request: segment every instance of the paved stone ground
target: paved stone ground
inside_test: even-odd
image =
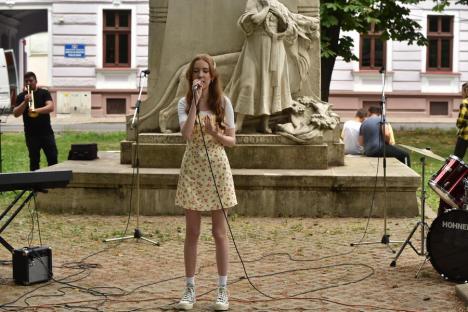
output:
[[[465,311],[462,303],[455,295],[455,284],[442,280],[429,263],[425,263],[417,280],[415,274],[423,259],[409,248],[405,249],[395,268],[389,266],[394,256],[385,245],[380,243],[352,248],[349,243],[361,240],[366,226],[366,219],[353,219],[245,218],[231,214],[230,221],[236,241],[252,283],[260,290],[275,299],[270,299],[253,289],[246,280],[231,239],[229,284],[231,311]],[[101,243],[102,238],[118,236],[124,231],[127,220],[126,216],[86,216],[41,214],[42,243],[53,248],[54,281],[30,286],[16,286],[11,278],[12,266],[7,260],[0,267],[0,310],[99,311],[172,311],[181,294],[184,283],[183,260],[184,217],[140,217],[140,228],[152,239],[161,241],[159,247],[140,240],[133,239],[120,243]],[[211,237],[210,217],[203,217],[203,231],[200,238],[198,272],[196,278],[198,301],[193,311],[210,311],[214,298],[217,279],[213,241]],[[15,247],[26,246],[31,233],[31,218],[25,209],[12,223],[2,236]],[[405,239],[418,219],[389,219],[388,231],[393,239]],[[383,219],[371,219],[366,241],[380,241],[383,231]],[[10,256],[6,249],[0,248],[0,259],[9,260]],[[412,241],[419,248],[419,232]],[[32,245],[37,245],[38,237],[36,230]],[[132,231],[136,221],[132,217],[130,224]],[[398,244],[391,244],[397,250]]]

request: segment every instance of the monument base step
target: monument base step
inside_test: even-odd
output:
[[[241,169],[325,169],[331,166],[339,166],[344,165],[344,145],[335,137],[334,132],[329,131],[325,141],[323,137],[317,137],[313,144],[298,144],[280,135],[241,134],[236,136],[236,146],[225,149],[232,168]],[[141,133],[139,137],[139,163],[141,168],[176,168],[180,167],[186,145],[180,133],[165,134],[157,133]],[[121,141],[121,164],[135,164],[136,143],[131,141]]]
[[[387,208],[387,215],[394,217],[412,217],[418,214],[416,191],[420,184],[420,176],[409,168],[392,158],[387,160],[386,193],[383,187],[382,162],[377,162],[377,158],[357,157],[346,157],[344,166],[334,167],[322,170],[238,169],[233,169],[234,181],[239,204],[231,211],[240,215],[274,217],[367,217],[373,203],[371,216],[383,216],[383,211]],[[101,152],[98,159],[91,161],[67,161],[41,170],[45,171],[62,170],[73,170],[73,178],[69,185],[62,189],[51,189],[47,194],[39,193],[37,203],[40,210],[57,213],[116,214],[128,214],[130,207],[130,201],[135,214],[137,199],[137,191],[132,189],[132,180],[136,185],[135,174],[136,169],[128,165],[121,165],[119,152]],[[179,172],[179,168],[140,168],[140,214],[145,215],[176,215],[183,214],[183,209],[175,206],[174,202]],[[375,176],[379,164],[379,176]]]

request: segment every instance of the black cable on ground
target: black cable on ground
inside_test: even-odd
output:
[[[273,299],[279,299],[272,296],[262,291],[255,286],[248,275],[246,267],[239,250],[233,234],[232,229],[220,196],[211,162],[210,156],[209,155],[204,133],[201,123],[199,114],[197,111],[197,118],[205,150],[210,170],[215,188],[218,198],[220,204],[226,221],[228,226],[229,231],[237,254],[241,263],[244,273],[245,277],[251,286],[259,293],[268,298]],[[283,297],[280,299],[287,299],[290,297]],[[331,287],[336,287],[335,285]],[[371,274],[370,276],[374,273]]]

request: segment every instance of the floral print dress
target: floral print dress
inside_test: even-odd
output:
[[[219,198],[216,190],[206,153],[201,132],[197,119],[194,127],[192,140],[188,141],[181,166],[176,195],[175,204],[185,209],[200,211],[212,211],[235,206],[237,203],[232,174],[229,162],[223,146],[210,135],[205,132],[205,128],[202,115],[200,116],[205,140],[211,165],[219,194]],[[211,121],[214,123],[214,115],[210,114]]]

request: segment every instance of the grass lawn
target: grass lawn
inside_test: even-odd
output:
[[[420,148],[430,147],[434,153],[446,158],[453,152],[456,138],[456,133],[455,129],[451,130],[431,129],[419,129],[415,130],[399,130],[395,131],[396,142]],[[81,132],[64,132],[62,133],[56,133],[56,139],[59,152],[59,162],[66,161],[71,144],[84,143],[97,143],[99,151],[120,150],[120,141],[125,138],[125,132],[105,133]],[[1,149],[2,163],[2,172],[17,172],[29,170],[29,162],[23,133],[6,133],[2,135]],[[426,185],[431,176],[441,168],[443,162],[426,158]],[[439,197],[427,186],[427,199],[426,204],[435,210],[438,208]],[[420,161],[421,155],[411,152],[412,166],[417,173],[421,174],[421,165]],[[42,155],[41,163],[41,167],[46,167],[45,155]]]
[[[57,146],[59,153],[59,162],[63,162],[67,159],[71,144],[98,143],[98,151],[120,150],[120,141],[125,138],[125,132],[104,133],[84,132],[64,132],[62,133],[56,133],[55,135]],[[27,149],[23,133],[5,133],[2,135],[1,150],[1,155],[3,160],[2,165],[2,172],[14,172],[29,171],[29,161]],[[41,151],[41,168],[47,166],[45,156]]]

